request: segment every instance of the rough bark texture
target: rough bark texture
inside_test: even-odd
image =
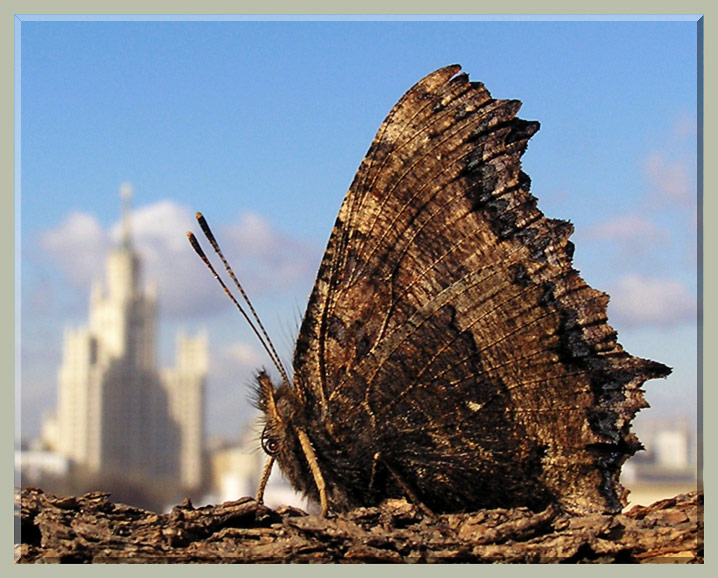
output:
[[[336,517],[324,518],[287,507],[274,511],[249,498],[195,509],[188,501],[174,508],[170,514],[158,514],[108,501],[108,494],[96,492],[77,497],[57,497],[32,488],[16,493],[16,526],[20,526],[22,543],[15,546],[17,562],[24,563],[399,563],[436,562],[487,563],[627,563],[664,562],[703,563],[703,493],[694,492],[659,501],[649,507],[636,506],[626,514],[567,516],[552,507],[538,514],[523,508],[483,510],[474,513],[443,515],[430,519],[404,500],[389,500],[378,507],[358,508]]]

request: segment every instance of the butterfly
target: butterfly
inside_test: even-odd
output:
[[[458,64],[439,69],[419,81],[397,102],[380,127],[339,210],[296,341],[292,377],[287,374],[252,306],[245,316],[282,375],[278,384],[264,370],[256,376],[256,404],[265,418],[261,445],[269,456],[260,484],[259,501],[275,460],[295,489],[319,503],[324,515],[402,497],[431,513],[470,511],[484,508],[525,506],[537,510],[554,503],[567,512],[618,512],[625,505],[627,492],[619,483],[620,466],[642,445],[631,431],[631,420],[646,404],[640,387],[646,380],[667,376],[671,370],[663,364],[631,356],[618,344],[616,332],[607,324],[607,295],[588,286],[572,266],[571,223],[543,216],[519,161],[539,123],[517,118],[520,101],[494,99],[482,83],[471,81]],[[213,245],[217,243],[200,214],[200,224]]]

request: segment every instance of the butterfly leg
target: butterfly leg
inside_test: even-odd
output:
[[[311,442],[306,434],[303,430],[297,428],[296,432],[314,479],[320,497],[321,513],[323,517],[326,517],[329,509],[325,483],[313,448]]]
[[[405,493],[408,500],[414,504],[426,515],[433,518],[435,515],[416,495],[406,482],[401,477],[395,469],[389,465],[386,461],[382,460],[383,464],[397,483]]]
[[[372,467],[371,472],[369,484],[368,488],[370,493],[374,490],[374,484],[377,471],[377,466],[380,460],[381,456],[381,452],[376,452],[373,457]]]
[[[256,496],[256,501],[261,504],[263,503],[263,499],[265,488],[271,473],[273,464],[275,459],[273,456],[269,456],[267,461],[264,467],[263,473],[258,488]]]

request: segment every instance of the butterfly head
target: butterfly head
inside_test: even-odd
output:
[[[263,412],[265,423],[261,438],[262,448],[272,461],[276,459],[282,470],[294,487],[322,504],[322,511],[326,514],[327,506],[323,477],[317,461],[317,457],[307,434],[307,425],[301,411],[301,404],[294,389],[285,382],[277,388],[265,372],[260,372],[257,377],[256,405]],[[313,484],[308,480],[314,480]]]
[[[261,445],[267,455],[274,457],[282,464],[287,461],[282,454],[293,448],[299,448],[294,431],[297,425],[298,415],[296,411],[296,399],[293,390],[284,384],[276,388],[267,373],[262,371],[257,375],[256,405],[263,412],[265,425],[261,438]]]

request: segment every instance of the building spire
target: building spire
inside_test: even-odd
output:
[[[128,249],[131,247],[130,214],[131,210],[130,204],[133,191],[132,187],[129,183],[125,183],[120,188],[120,194],[122,202],[122,230],[121,247]]]

